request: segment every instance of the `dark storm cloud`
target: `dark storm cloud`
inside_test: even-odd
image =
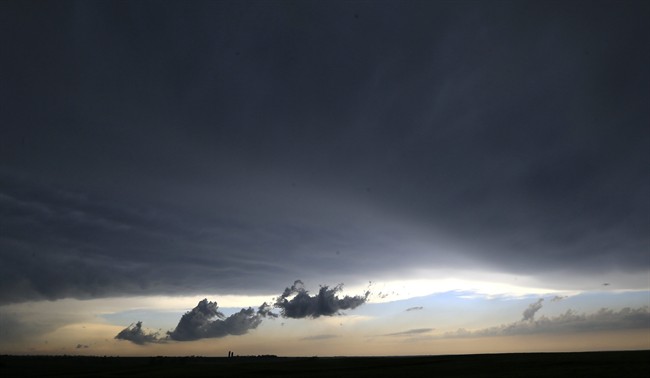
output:
[[[218,338],[230,335],[243,335],[259,326],[264,318],[277,318],[279,315],[272,312],[272,307],[265,302],[255,310],[251,307],[245,308],[227,317],[218,310],[217,302],[210,301],[203,299],[194,308],[183,315],[174,330],[168,331],[166,338],[159,338],[157,333],[147,333],[142,330],[142,322],[138,321],[120,332],[114,339],[128,340],[140,345],[151,343],[164,342],[168,339],[178,341],[190,341],[207,338]],[[298,280],[278,297],[274,307],[281,309],[281,316],[288,318],[300,318],[339,315],[341,310],[353,309],[364,303],[368,295],[351,297],[347,296],[340,298],[335,294],[342,288],[341,284],[330,290],[327,286],[322,286],[318,295],[310,296],[303,286],[302,282]],[[295,295],[290,301],[285,298]]]
[[[217,303],[204,299],[197,304],[197,306],[183,315],[174,330],[168,331],[165,338],[159,337],[159,333],[147,333],[142,330],[142,322],[138,322],[129,326],[116,335],[114,339],[126,340],[141,345],[149,343],[160,343],[168,340],[181,341],[191,341],[206,338],[218,338],[230,335],[244,335],[250,330],[256,328],[262,321],[263,315],[249,307],[226,317],[218,309]]]
[[[143,322],[139,321],[133,324],[119,332],[114,338],[120,340],[127,340],[139,345],[143,345],[149,343],[159,343],[164,341],[159,338],[159,333],[155,332],[146,333],[142,328],[142,323]]]
[[[542,297],[535,302],[531,304],[526,308],[522,314],[522,321],[533,321],[536,313],[538,311],[542,308],[543,304],[542,305],[543,299]]]
[[[638,308],[631,308],[627,307],[617,311],[605,307],[592,314],[580,314],[568,309],[564,314],[552,317],[543,316],[537,320],[523,321],[472,331],[461,329],[454,332],[445,333],[444,337],[472,337],[505,336],[528,334],[555,333],[594,332],[612,330],[639,329],[647,329],[650,325],[650,310],[647,306]]]
[[[280,309],[283,317],[292,318],[301,318],[339,315],[341,310],[353,309],[363,304],[367,299],[369,292],[366,292],[364,296],[345,296],[341,299],[336,295],[341,289],[343,285],[338,285],[332,288],[325,286],[321,286],[318,293],[312,296],[304,289],[303,284],[300,280],[296,280],[291,287],[287,287],[281,295],[277,299],[275,303],[275,307]]]
[[[178,324],[174,330],[167,333],[170,339],[178,341],[187,341],[196,340],[204,338],[217,338],[229,335],[241,335],[246,334],[249,330],[254,329],[262,322],[262,316],[256,313],[252,308],[242,309],[238,312],[227,317],[218,311],[218,307],[216,302],[209,302],[206,298],[198,303],[196,307],[182,316]]]
[[[519,274],[539,275],[564,269],[586,274],[647,271],[650,200],[648,113],[644,99],[649,97],[648,11],[642,2],[477,2],[164,2],[25,2],[0,3],[1,136],[0,141],[0,303],[37,299],[86,298],[122,295],[195,293],[211,285],[233,293],[257,293],[283,283],[287,275],[356,283],[409,272],[415,267],[467,267],[468,263]]]

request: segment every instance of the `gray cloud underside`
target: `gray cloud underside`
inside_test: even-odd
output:
[[[124,295],[197,293],[213,288],[233,293],[259,293],[282,284],[288,275],[355,284],[387,276],[407,275],[415,267],[486,267],[519,274],[541,275],[559,270],[588,274],[647,271],[650,148],[649,117],[644,100],[650,95],[647,9],[639,2],[607,3],[586,7],[582,1],[557,4],[508,2],[395,2],[301,2],[261,4],[253,2],[205,2],[152,4],[147,2],[3,2],[0,6],[0,70],[3,74],[0,151],[0,304],[34,299],[89,298]]]
[[[472,331],[461,329],[454,332],[445,333],[443,337],[478,337],[524,335],[529,334],[586,332],[631,329],[648,329],[650,325],[650,308],[646,306],[638,308],[624,308],[618,311],[604,308],[593,314],[579,314],[572,310],[568,310],[563,314],[553,317],[543,316],[536,320],[528,321],[521,321],[483,329]]]

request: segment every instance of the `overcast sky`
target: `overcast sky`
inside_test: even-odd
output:
[[[319,284],[356,288],[350,295],[363,296],[368,282],[464,278],[477,274],[508,276],[501,284],[522,284],[550,290],[648,290],[650,265],[650,117],[647,110],[650,87],[650,11],[646,2],[406,1],[69,2],[12,1],[0,5],[0,304],[9,305],[44,300],[218,294],[248,296],[278,296],[300,278],[315,295]],[[424,334],[430,327],[425,325],[385,333]],[[431,286],[420,295],[445,291]],[[371,289],[370,299],[386,298]],[[327,333],[307,340],[331,339]]]

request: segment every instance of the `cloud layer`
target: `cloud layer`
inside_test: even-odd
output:
[[[195,294],[210,286],[232,294],[266,294],[286,283],[286,276],[358,285],[370,280],[411,276],[423,267],[472,268],[541,277],[566,270],[582,275],[646,273],[648,244],[650,119],[644,99],[649,98],[650,35],[643,1],[585,7],[582,2],[472,2],[410,1],[362,2],[333,1],[269,2],[166,2],[153,6],[147,2],[80,2],[3,2],[0,17],[1,104],[0,175],[0,302],[161,294]],[[289,302],[288,313],[321,315],[332,309],[309,309]],[[574,274],[543,282],[565,288]]]

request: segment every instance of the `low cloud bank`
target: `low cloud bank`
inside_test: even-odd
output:
[[[462,329],[452,332],[445,333],[443,337],[476,337],[505,336],[548,333],[567,333],[612,330],[631,329],[647,329],[650,325],[650,310],[648,306],[637,308],[624,308],[618,311],[602,307],[598,312],[591,314],[579,314],[572,310],[568,310],[563,314],[553,317],[543,316],[537,320],[526,320],[473,331]]]
[[[276,318],[280,316],[287,318],[316,318],[322,316],[340,315],[342,310],[353,309],[366,302],[369,294],[368,290],[363,296],[345,296],[341,298],[336,294],[343,288],[341,284],[331,288],[327,286],[321,286],[318,294],[312,296],[304,289],[302,281],[296,280],[292,286],[285,289],[272,306],[265,302],[256,310],[251,307],[242,309],[238,312],[227,317],[219,311],[217,303],[203,299],[194,308],[183,315],[175,329],[167,332],[165,337],[159,337],[159,333],[148,333],[143,330],[141,320],[119,332],[115,339],[130,341],[139,345],[150,343],[160,343],[168,340],[181,341],[189,341],[207,338],[218,338],[230,335],[244,335],[250,330],[257,328],[264,318]],[[280,310],[280,315],[273,312],[274,307]]]
[[[173,340],[180,341],[187,341],[196,340],[204,338],[217,338],[229,335],[242,335],[247,333],[249,329],[254,329],[262,322],[262,316],[251,308],[243,309],[236,313],[226,318],[218,309],[217,303],[203,299],[196,307],[182,316],[176,328],[172,331],[167,332],[168,337]]]

